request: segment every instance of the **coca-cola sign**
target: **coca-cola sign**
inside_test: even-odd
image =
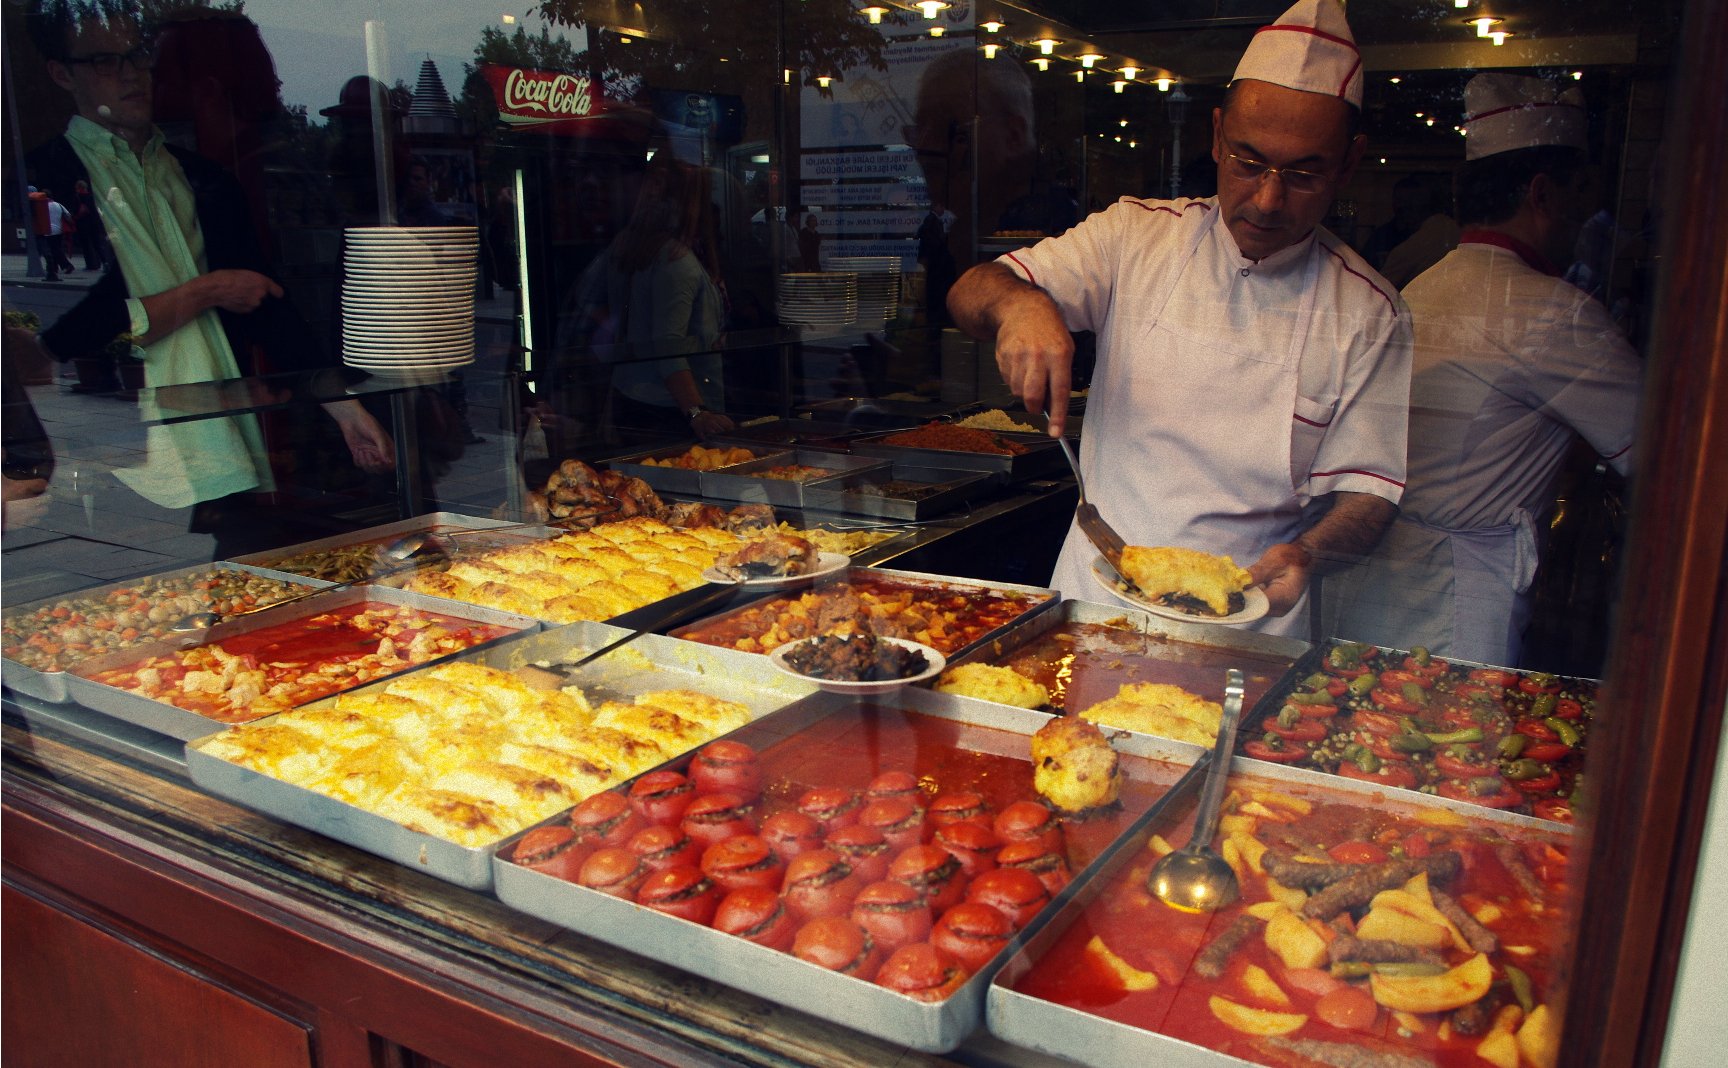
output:
[[[485,64],[482,69],[493,91],[500,119],[513,127],[527,127],[597,118],[605,112],[604,103],[590,78],[585,75]]]

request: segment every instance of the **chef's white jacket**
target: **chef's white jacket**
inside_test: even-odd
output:
[[[1403,291],[1415,324],[1408,483],[1399,520],[1371,558],[1328,584],[1342,613],[1335,629],[1343,636],[1403,647],[1419,644],[1453,658],[1515,666],[1537,559],[1535,518],[1548,507],[1562,460],[1578,434],[1623,474],[1628,471],[1641,369],[1638,357],[1601,303],[1569,283],[1532,265],[1536,254],[1498,236],[1477,231]]]
[[[1411,318],[1397,294],[1350,249],[1324,229],[1258,263],[1243,256],[1219,216],[1216,200],[1155,201],[1126,198],[1069,231],[998,260],[1052,295],[1070,329],[1097,331],[1098,360],[1088,400],[1081,458],[1089,492],[1104,516],[1131,544],[1183,546],[1231,556],[1244,567],[1302,530],[1303,508],[1315,497],[1343,490],[1399,500],[1403,488]],[[1077,528],[1071,528],[1052,583],[1068,597],[1102,599],[1091,569],[1094,552]],[[1265,629],[1307,637],[1305,606]]]

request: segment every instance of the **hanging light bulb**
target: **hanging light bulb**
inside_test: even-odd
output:
[[[881,6],[872,5],[861,9],[862,13],[866,15],[870,24],[880,24],[884,15],[888,13],[888,9]]]
[[[1131,150],[1137,148],[1137,141],[1131,140],[1128,142],[1128,146]]]
[[[947,8],[950,5],[942,0],[917,0],[916,6],[921,10],[925,19],[932,20],[936,18],[938,12]]]
[[[1120,72],[1123,78],[1131,81],[1135,79],[1142,68],[1131,65],[1127,65],[1120,68]]]
[[[1509,37],[1514,36],[1512,32],[1496,30],[1489,33],[1488,36],[1496,47],[1502,46]]]
[[[1468,8],[1470,0],[1454,0],[1455,8],[1460,9]]]
[[[1042,72],[1048,71],[1051,62],[1048,58],[1040,56],[1034,58],[1031,62]]]
[[[1485,38],[1489,36],[1492,27],[1501,23],[1501,19],[1489,16],[1483,16],[1465,20],[1466,24],[1476,26],[1476,35],[1480,38]]]
[[[1155,84],[1160,92],[1168,92],[1174,80],[1166,77],[1162,77],[1155,80]]]
[[[1571,76],[1575,81],[1579,81],[1583,78],[1583,73],[1580,69],[1572,72]]]
[[[1002,22],[994,19],[980,24],[985,31],[992,34],[998,33],[1002,29],[1005,24]]]
[[[1119,127],[1126,128],[1129,122],[1128,118],[1119,118]]]
[[[943,36],[946,28],[940,25],[935,25],[930,28],[929,32],[930,36],[938,38]]]
[[[1118,79],[1111,82],[1112,89],[1115,93],[1119,94],[1123,93],[1127,84],[1125,80]]]
[[[1425,124],[1429,127],[1434,127],[1436,120],[1431,117],[1425,120]]]
[[[985,43],[982,47],[986,59],[995,59],[1000,46],[995,43]]]
[[[1401,84],[1402,78],[1399,76],[1394,75],[1388,79],[1389,83],[1395,85]]]
[[[1086,71],[1084,69],[1075,71],[1075,77],[1077,82],[1083,82],[1086,76]]]
[[[828,75],[818,75],[816,80],[819,87],[825,89],[829,88],[832,82],[832,77]]]
[[[1099,60],[1105,57],[1095,52],[1088,51],[1077,57],[1081,63],[1083,68],[1092,69],[1095,63]]]
[[[1047,56],[1053,54],[1054,48],[1061,42],[1056,39],[1048,37],[1044,37],[1032,42],[1038,45],[1041,54]]]

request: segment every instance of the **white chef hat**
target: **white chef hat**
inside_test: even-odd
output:
[[[1233,80],[1253,79],[1312,93],[1341,98],[1360,108],[1363,94],[1362,60],[1339,0],[1299,0],[1274,22],[1261,28],[1252,39],[1233,75]]]
[[[1588,149],[1587,124],[1583,94],[1576,86],[1563,89],[1540,78],[1500,73],[1484,73],[1472,78],[1465,87],[1465,109],[1466,157],[1471,160],[1518,149],[1541,146],[1559,146]]]

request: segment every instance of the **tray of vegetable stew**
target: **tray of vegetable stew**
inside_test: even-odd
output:
[[[1598,700],[1599,681],[1444,659],[1419,648],[1402,650],[1337,640],[1320,644],[1297,667],[1282,690],[1260,706],[1264,716],[1244,726],[1240,753],[1252,758],[1312,769],[1364,781],[1569,823]]]

